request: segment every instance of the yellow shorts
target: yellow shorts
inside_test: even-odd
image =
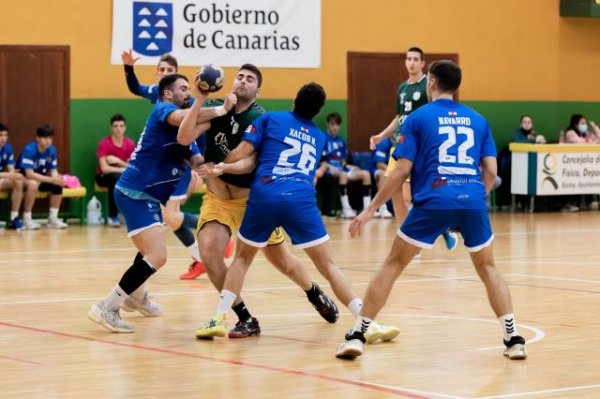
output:
[[[204,225],[209,222],[216,222],[229,228],[232,236],[236,234],[241,224],[247,205],[248,198],[233,199],[225,200],[219,198],[213,193],[209,191],[203,196],[202,203],[197,230],[197,232],[201,230]],[[267,245],[274,245],[282,243],[284,240],[283,230],[278,227],[272,233]]]
[[[395,148],[391,148],[390,151],[390,155],[389,159],[385,173],[384,177],[388,177],[391,172],[395,167],[397,162],[392,156],[393,152],[394,152]],[[410,175],[406,180],[407,183],[411,182],[410,181]]]

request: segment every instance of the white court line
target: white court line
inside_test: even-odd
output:
[[[7,305],[25,305],[36,304],[59,303],[65,303],[87,301],[97,301],[101,297],[78,297],[76,298],[61,298],[45,299],[18,301],[8,301],[0,302],[0,306]],[[200,289],[193,289],[192,291],[176,292],[169,292],[161,293],[153,292],[150,294],[154,297],[161,297],[182,296],[187,295],[191,296],[204,295],[216,295],[217,291],[211,287],[210,290]],[[287,286],[269,287],[243,288],[243,293],[258,292],[297,290],[301,290],[298,286],[292,285]],[[446,278],[437,278],[415,279],[399,281],[396,281],[395,284],[443,281],[460,280],[465,278],[459,277],[450,277]],[[354,283],[353,286],[367,286],[370,282],[364,282],[362,283]],[[322,287],[330,288],[330,284],[318,284]],[[202,280],[207,282],[207,280]]]
[[[67,250],[54,250],[32,251],[24,251],[18,252],[14,251],[4,252],[0,252],[0,256],[5,255],[31,255],[40,254],[44,256],[54,254],[68,254],[102,252],[129,251],[133,252],[136,251],[135,247],[132,245],[124,247],[114,247],[92,248],[71,249]],[[175,246],[167,246],[167,249],[184,249],[180,244]]]
[[[580,279],[573,278],[555,277],[551,276],[533,275],[525,274],[511,273],[509,274],[504,275],[506,276],[510,276],[528,278],[533,278],[551,280],[559,281],[580,282],[589,283],[593,283],[595,284],[600,283],[600,280],[596,280]]]
[[[510,398],[526,396],[535,395],[551,394],[563,392],[571,392],[580,390],[584,390],[600,388],[600,384],[595,384],[593,385],[588,385],[568,387],[535,391],[516,393],[505,394],[488,396],[478,397],[475,399],[487,399]],[[596,395],[593,396],[597,397]]]
[[[482,318],[473,318],[456,316],[436,315],[431,315],[409,314],[410,313],[402,314],[394,314],[386,313],[382,316],[391,317],[411,317],[418,318],[441,319],[463,321],[483,322],[487,323],[498,324],[497,320],[486,319]],[[545,333],[541,329],[528,325],[517,323],[517,326],[526,330],[532,331],[534,333],[534,337],[527,340],[527,344],[532,344],[541,340],[545,337]],[[479,351],[484,351],[501,349],[505,348],[502,346],[498,346],[494,347],[488,347],[476,349]]]

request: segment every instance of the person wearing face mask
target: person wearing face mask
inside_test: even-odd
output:
[[[543,144],[547,142],[544,136],[535,132],[533,128],[533,121],[530,115],[525,114],[521,116],[520,121],[520,128],[515,131],[511,137],[511,142]]]
[[[565,143],[576,144],[594,144],[600,142],[600,128],[592,121],[590,121],[589,125],[593,129],[588,129],[588,124],[585,116],[578,114],[572,114],[569,125],[566,129],[565,138]]]

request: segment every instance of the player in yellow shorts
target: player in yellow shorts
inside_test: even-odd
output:
[[[190,108],[190,118],[185,118],[179,129],[178,140],[181,144],[194,142],[201,133],[206,136],[205,162],[209,164],[222,162],[238,144],[247,126],[265,111],[255,102],[262,80],[262,76],[258,68],[250,64],[245,64],[240,67],[234,79],[232,92],[226,95],[225,100],[209,100],[203,107],[215,107],[219,116],[210,120],[200,121],[199,111],[202,105],[197,102]],[[209,279],[218,291],[222,291],[228,268],[223,259],[224,250],[232,235],[238,232],[245,210],[253,174],[226,175],[207,179],[207,191],[201,207],[197,234],[200,250]],[[337,320],[338,311],[336,306],[310,278],[298,258],[294,256],[283,242],[283,235],[280,229],[276,229],[264,253],[267,259],[279,270],[303,289],[311,303],[323,318],[332,323]],[[229,333],[230,338],[240,338],[260,334],[260,327],[256,318],[252,317],[242,300],[238,298],[234,304],[233,309],[239,320],[236,325]]]

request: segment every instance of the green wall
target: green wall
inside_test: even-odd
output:
[[[110,117],[117,112],[123,114],[127,120],[127,135],[137,140],[152,106],[149,102],[139,99],[73,99],[71,103],[71,173],[77,175],[88,190],[88,197],[92,197],[96,164],[95,152],[97,144],[102,137],[108,134]],[[558,140],[559,133],[568,123],[571,114],[578,113],[585,115],[590,120],[600,121],[600,102],[497,102],[467,101],[464,103],[474,108],[489,120],[499,150],[507,144],[512,133],[519,125],[519,117],[526,112],[533,117],[535,130],[545,135],[550,142]],[[331,112],[339,112],[344,120],[347,120],[347,100],[329,100],[315,122],[320,126],[325,127],[325,116]],[[292,99],[260,100],[266,110],[286,110],[291,108]],[[345,136],[346,132],[343,125],[341,135]],[[195,207],[196,203],[191,203],[188,207]]]
[[[147,101],[140,99],[73,99],[70,104],[71,108],[71,174],[78,176],[81,182],[88,189],[88,199],[92,196],[93,192],[96,164],[95,156],[97,145],[101,138],[109,134],[110,118],[117,113],[123,114],[127,120],[127,130],[126,135],[137,141],[144,127],[145,121],[153,106]],[[317,118],[316,123],[321,126],[325,126],[325,116],[331,112],[339,112],[345,120],[347,116],[345,100],[329,100],[323,111]],[[282,100],[261,100],[260,104],[267,110],[286,110],[291,109],[292,99]],[[197,201],[192,201],[185,207],[190,210],[197,206]]]

